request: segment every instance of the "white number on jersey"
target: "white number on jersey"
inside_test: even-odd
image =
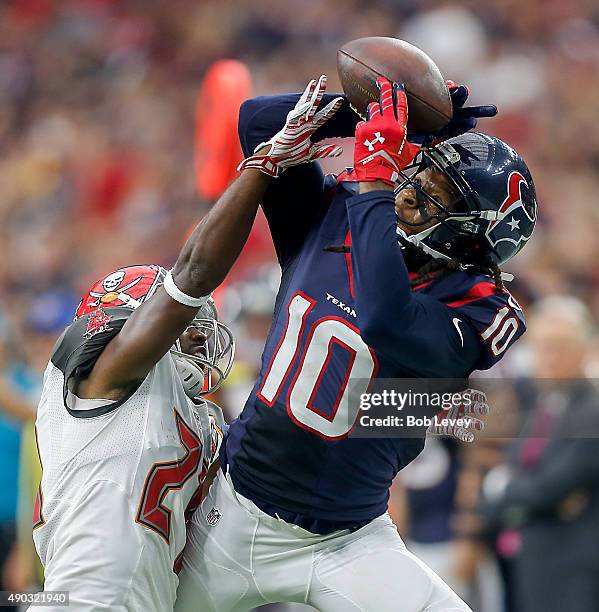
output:
[[[505,306],[499,310],[490,326],[481,334],[482,339],[486,341],[490,341],[491,350],[495,356],[502,354],[508,347],[512,339],[517,332],[519,327],[518,319],[514,316],[508,316],[511,312],[508,306]]]
[[[367,390],[376,368],[374,355],[362,339],[357,329],[340,317],[326,317],[315,322],[307,333],[308,338],[296,372],[290,384],[287,400],[287,410],[290,416],[299,426],[327,439],[338,439],[347,436],[355,421],[359,408],[359,401],[349,402],[350,396],[356,398]],[[274,354],[258,395],[268,406],[273,406],[298,357],[307,315],[316,302],[304,294],[298,293],[289,303],[287,325],[283,336]],[[322,379],[326,374],[335,345],[349,353],[349,362],[335,401],[327,414],[314,407],[314,400]],[[353,387],[348,386],[350,379],[357,381]]]

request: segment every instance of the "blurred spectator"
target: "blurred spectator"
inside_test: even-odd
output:
[[[24,400],[14,388],[14,382],[6,376],[8,359],[10,354],[8,342],[10,342],[8,325],[5,317],[0,315],[0,481],[0,538],[0,590],[11,590],[17,586],[13,580],[14,552],[16,550],[18,479],[21,428],[22,424],[33,420],[34,414],[33,407]]]
[[[468,498],[478,489],[485,462],[482,455],[493,451],[483,437],[472,446],[459,443],[451,439],[428,437],[422,454],[398,475],[391,488],[390,513],[409,549],[437,573],[477,612],[503,612],[502,599],[503,594],[501,577],[493,557],[479,539],[472,537],[472,517],[469,511],[476,501]]]
[[[590,314],[583,304],[571,297],[547,297],[538,303],[530,319],[530,341],[535,375],[520,392],[524,432],[510,450],[507,463],[492,470],[483,484],[483,507],[487,529],[498,529],[497,545],[501,553],[512,559],[515,612],[581,612],[596,609],[599,601],[599,522],[599,403],[598,390],[584,375],[589,346],[593,339],[594,331]]]
[[[539,223],[529,247],[507,267],[516,274],[515,292],[525,308],[552,292],[577,296],[599,315],[599,240],[599,208],[594,204],[599,187],[599,3],[587,0],[440,0],[301,2],[258,0],[246,5],[236,0],[180,0],[174,4],[154,0],[13,0],[0,4],[0,304],[10,334],[8,351],[0,341],[0,413],[0,437],[2,502],[13,518],[19,435],[18,422],[37,401],[43,371],[56,336],[71,317],[76,296],[102,274],[121,265],[149,262],[171,265],[187,228],[210,207],[194,193],[194,117],[201,78],[212,61],[230,56],[249,64],[255,94],[300,90],[309,79],[324,72],[329,76],[330,91],[340,90],[335,68],[337,48],[346,41],[366,35],[400,36],[428,50],[448,77],[470,84],[473,102],[496,102],[500,108],[499,116],[478,126],[516,145],[532,169],[540,201]],[[235,370],[221,396],[232,416],[239,412],[253,381],[273,307],[266,287],[250,290],[265,261],[275,265],[265,220],[261,217],[241,263],[218,298],[223,320],[235,320],[239,350]],[[503,460],[502,434],[514,415],[511,386],[504,384],[494,425],[497,436],[460,452],[452,503],[457,511],[449,530],[434,529],[449,550],[451,538],[476,531],[478,518],[472,510],[485,472]],[[37,479],[32,431],[24,433],[21,504],[19,533],[27,533],[31,502]],[[486,553],[474,539],[460,550],[460,581],[471,583]],[[525,337],[494,376],[521,374],[528,341]],[[525,468],[513,454],[509,463],[524,476],[545,466],[547,448],[537,466]],[[326,165],[329,172],[351,163],[351,143],[345,143],[344,157]],[[450,501],[430,510],[429,520],[446,522]],[[586,510],[571,522],[554,519],[554,527],[566,529],[584,523]],[[584,556],[575,536],[560,549]],[[528,402],[537,407],[538,398],[522,398],[523,414]],[[578,441],[566,439],[547,443],[567,446]],[[34,571],[12,574],[33,577]]]
[[[71,321],[76,303],[74,296],[67,291],[62,289],[42,292],[25,304],[24,312],[20,312],[22,327],[19,334],[11,333],[11,327],[5,316],[0,324],[4,331],[0,344],[0,459],[0,486],[3,493],[0,504],[0,585],[9,590],[25,590],[36,580],[38,566],[33,550],[31,532],[31,518],[33,514],[33,502],[40,476],[40,470],[34,430],[35,407],[39,399],[43,375],[53,344],[66,325]],[[7,351],[7,341],[10,347]]]
[[[448,585],[462,597],[467,595],[466,586],[458,575],[458,547],[451,524],[451,519],[454,509],[457,479],[459,446],[455,440],[438,438],[431,436],[426,441],[425,449],[417,459],[401,472],[394,487],[401,483],[405,492],[405,515],[397,519],[400,531],[406,539],[408,548],[437,573],[443,576]],[[396,492],[392,497],[394,512],[398,502]]]
[[[24,363],[19,367],[22,390],[27,393],[33,405],[37,404],[41,390],[42,376],[48,362],[53,345],[60,334],[71,321],[78,301],[72,292],[66,288],[54,288],[40,293],[32,298],[24,315],[23,326],[23,351]],[[28,423],[22,428],[20,458],[17,533],[17,540],[11,556],[11,575],[15,591],[41,584],[41,567],[34,549],[31,531],[32,520],[35,498],[41,477],[41,467],[37,448],[36,435],[33,423]]]

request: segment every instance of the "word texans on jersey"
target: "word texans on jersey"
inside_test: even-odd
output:
[[[355,318],[357,317],[356,312],[353,308],[347,305],[343,302],[329,293],[327,291],[327,301],[331,302],[336,305],[342,310],[351,316]]]

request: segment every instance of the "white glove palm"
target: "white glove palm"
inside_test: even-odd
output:
[[[485,422],[473,415],[479,416],[488,414],[490,410],[485,392],[468,388],[467,392],[471,400],[470,404],[461,404],[456,406],[452,406],[449,410],[437,415],[438,420],[445,419],[449,422],[445,425],[432,425],[427,429],[427,434],[453,437],[463,442],[471,442],[475,440],[475,431],[483,431]],[[462,421],[461,425],[456,422],[458,419]]]
[[[318,106],[326,90],[327,77],[323,74],[318,81],[314,80],[310,81],[295,107],[288,113],[284,127],[268,141],[262,143],[255,148],[255,153],[265,147],[270,146],[269,151],[263,154],[255,154],[242,162],[237,170],[256,168],[271,176],[276,177],[287,168],[310,162],[318,158],[335,157],[341,154],[342,148],[336,145],[315,145],[311,140],[312,135],[338,111],[343,101],[341,97],[336,98],[323,109],[317,112]]]

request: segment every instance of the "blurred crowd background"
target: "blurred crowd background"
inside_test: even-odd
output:
[[[392,490],[392,514],[409,544],[480,612],[599,611],[599,460],[596,440],[552,437],[550,432],[563,429],[564,414],[579,413],[582,425],[599,410],[590,387],[599,363],[595,335],[599,304],[599,121],[599,5],[596,0],[334,0],[176,0],[4,0],[0,7],[0,587],[7,589],[34,587],[41,579],[31,546],[31,508],[38,476],[32,425],[44,368],[56,337],[70,320],[82,292],[97,278],[119,266],[140,263],[172,264],[190,226],[209,209],[212,199],[197,193],[194,169],[194,137],[196,106],[203,76],[213,61],[230,57],[248,64],[254,94],[302,90],[308,79],[326,72],[330,91],[337,91],[336,50],[347,40],[370,35],[397,36],[420,46],[436,60],[446,77],[470,85],[472,103],[497,103],[500,115],[478,127],[503,138],[522,152],[535,178],[540,205],[538,228],[526,249],[506,268],[517,276],[510,287],[531,319],[531,331],[491,375],[506,382],[495,388],[489,437],[471,448],[432,438],[420,460],[399,477]],[[259,222],[245,253],[218,297],[223,321],[232,325],[238,340],[238,361],[221,398],[230,418],[239,412],[252,383],[272,312],[279,275],[265,225]],[[567,392],[534,384],[539,379],[579,379]],[[344,158],[329,171],[350,163],[352,145],[348,141]]]

